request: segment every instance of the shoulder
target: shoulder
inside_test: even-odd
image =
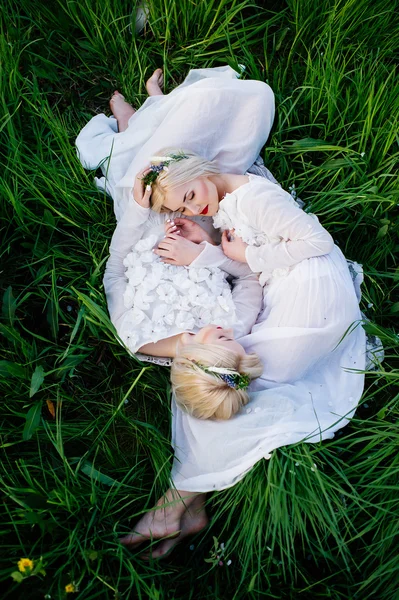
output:
[[[256,208],[264,209],[273,206],[277,203],[294,203],[292,196],[277,184],[272,182],[265,178],[254,175],[250,175],[250,181],[239,190],[237,196],[239,209],[246,213],[258,209]]]

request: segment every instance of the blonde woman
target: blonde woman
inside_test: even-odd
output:
[[[364,341],[362,329],[358,327],[337,352],[333,350],[296,380],[285,383],[275,375],[283,376],[283,366],[293,367],[281,352],[273,374],[273,356],[269,353],[270,363],[263,361],[264,353],[283,335],[283,341],[288,333],[275,302],[272,316],[267,305],[250,334],[240,337],[238,342],[247,354],[258,353],[262,359],[264,370],[262,376],[251,380],[247,392],[250,402],[229,419],[199,419],[180,409],[173,399],[172,442],[176,453],[171,476],[172,487],[136,526],[134,532],[121,541],[128,545],[172,535],[177,537],[161,543],[153,555],[163,555],[180,538],[199,530],[208,521],[204,509],[204,492],[222,489],[235,484],[260,458],[268,458],[274,448],[306,439],[310,442],[332,437],[353,413],[363,387]],[[111,107],[115,118],[98,115],[83,129],[76,142],[83,166],[93,169],[101,167],[104,177],[96,182],[113,196],[118,234],[111,245],[111,255],[104,281],[112,321],[117,322],[126,310],[123,300],[126,284],[124,258],[132,250],[131,233],[143,226],[136,216],[144,211],[148,229],[165,227],[165,214],[156,213],[138,203],[144,195],[142,181],[135,178],[160,148],[171,147],[187,149],[215,163],[218,170],[200,181],[195,196],[177,198],[194,206],[199,197],[207,200],[198,212],[203,214],[195,218],[210,232],[213,225],[208,217],[210,200],[216,206],[226,193],[232,193],[249,183],[246,173],[258,155],[269,134],[274,115],[274,97],[269,87],[261,82],[239,80],[236,73],[228,67],[191,71],[185,82],[170,94],[163,96],[160,88],[136,111],[117,95]],[[166,264],[186,266],[189,253],[191,267],[221,267],[227,260],[234,270],[238,264],[228,259],[221,248],[193,230],[190,220],[174,221],[180,233],[168,230],[167,238],[158,243],[156,253]],[[253,294],[239,289],[239,283],[233,291],[244,316],[254,310]],[[308,293],[306,305],[300,295],[293,317],[312,315],[313,304]],[[195,339],[199,331],[189,336],[180,348],[189,348],[190,341],[210,346],[207,339]],[[293,321],[287,321],[293,342],[297,333]],[[142,197],[133,198],[133,187],[139,184]],[[296,268],[290,266],[291,272],[279,282],[286,285]],[[301,352],[292,365],[302,370]],[[234,343],[228,331],[223,341],[224,345]],[[220,174],[229,174],[238,179],[222,180]],[[288,317],[287,302],[283,302],[283,314]],[[321,277],[307,279],[314,285]],[[238,269],[248,269],[248,265],[239,264]],[[276,281],[274,287],[277,296],[279,288]],[[196,359],[191,351],[188,360]],[[235,270],[235,278],[243,274]]]

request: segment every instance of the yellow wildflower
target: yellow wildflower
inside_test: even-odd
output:
[[[65,586],[65,592],[68,593],[73,593],[77,591],[77,590],[76,586],[72,583],[70,583]]]
[[[34,565],[33,561],[28,558],[23,558],[18,561],[18,568],[20,572],[25,573],[28,571],[32,570]]]

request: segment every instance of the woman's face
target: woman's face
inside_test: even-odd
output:
[[[201,176],[170,191],[164,203],[163,208],[171,212],[179,212],[186,216],[195,216],[199,215],[214,216],[218,211],[219,199],[217,187],[207,176]]]
[[[196,334],[188,333],[184,333],[181,338],[181,342],[183,345],[198,344],[198,343],[219,345],[241,356],[245,356],[246,353],[244,349],[234,338],[232,329],[226,329],[212,324],[203,328]]]

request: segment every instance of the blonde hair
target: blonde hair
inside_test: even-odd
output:
[[[229,387],[227,383],[215,374],[204,371],[201,367],[223,367],[234,370],[241,374],[246,374],[252,379],[259,377],[263,371],[262,363],[256,354],[246,354],[242,356],[215,344],[190,344],[179,348],[178,354],[173,361],[171,369],[171,380],[177,403],[184,411],[197,418],[204,419],[214,418],[226,420],[236,413],[240,408],[248,403],[249,399],[246,390]]]
[[[152,185],[152,191],[150,201],[152,209],[156,212],[170,212],[164,205],[168,192],[181,185],[189,182],[199,177],[220,173],[219,169],[214,161],[209,161],[198,155],[187,150],[172,148],[167,148],[158,152],[157,155],[162,156],[168,156],[171,154],[185,154],[188,158],[177,161],[173,161],[168,165],[167,170],[162,170],[155,181]]]

